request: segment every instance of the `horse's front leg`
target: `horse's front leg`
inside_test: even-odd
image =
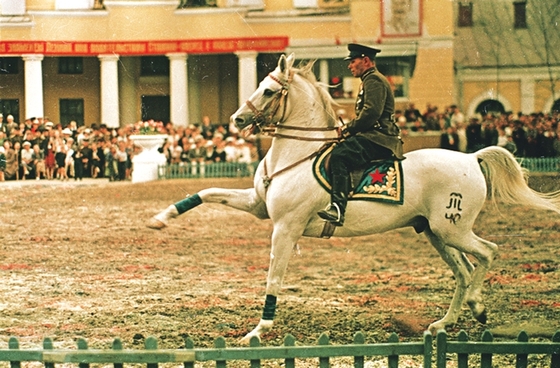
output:
[[[244,344],[248,344],[251,338],[255,336],[260,339],[261,334],[271,330],[276,309],[276,301],[281,288],[283,279],[293,250],[303,230],[299,232],[275,225],[272,236],[272,244],[270,258],[270,263],[267,280],[265,303],[261,320],[255,328],[239,341]]]
[[[232,189],[210,188],[201,191],[171,205],[150,219],[147,225],[150,228],[159,230],[167,226],[168,221],[194,208],[203,203],[218,203],[250,213],[261,219],[268,218],[266,205],[257,194],[254,188],[244,189]]]

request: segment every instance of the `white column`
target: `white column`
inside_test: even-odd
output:
[[[521,78],[521,111],[525,114],[530,114],[536,110],[534,108],[535,104],[535,81],[531,78]]]
[[[170,118],[174,126],[188,126],[189,114],[187,92],[188,88],[187,67],[187,53],[171,53],[166,55],[170,61]]]
[[[24,61],[25,110],[25,119],[32,117],[44,117],[44,111],[43,89],[42,66],[43,54],[27,54],[21,56]]]
[[[238,63],[239,67],[238,83],[239,87],[238,93],[239,101],[239,106],[249,98],[257,88],[257,65],[256,61],[258,53],[250,51],[248,52],[235,52],[239,59]]]
[[[319,63],[319,67],[320,81],[324,84],[323,88],[328,91],[329,90],[328,86],[330,81],[329,78],[329,70],[328,61],[325,59],[321,59]]]
[[[110,54],[105,55],[99,55],[100,62],[101,78],[101,123],[105,124],[110,128],[118,128],[120,125],[119,111],[118,70],[118,55]]]

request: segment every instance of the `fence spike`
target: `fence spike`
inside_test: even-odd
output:
[[[527,367],[528,365],[528,355],[529,354],[526,353],[522,354],[517,354],[516,357],[516,367]],[[519,342],[525,342],[525,343],[529,342],[529,337],[526,331],[522,330],[518,335],[517,340]]]
[[[88,345],[87,340],[81,337],[79,338],[78,338],[76,342],[77,344],[78,349],[79,349],[83,350],[88,349]]]
[[[318,341],[318,345],[329,345],[330,341],[329,337],[327,333],[322,333],[319,338]]]
[[[482,335],[481,337],[481,341],[485,342],[489,342],[493,341],[493,337],[492,333],[488,330],[485,330]]]
[[[19,349],[19,342],[17,338],[12,336],[12,337],[9,338],[9,342],[8,343],[9,349]]]
[[[194,342],[191,337],[187,337],[184,339],[185,343],[185,348],[188,349],[193,349],[194,347]]]
[[[458,341],[465,342],[469,341],[469,337],[466,331],[465,330],[461,330],[458,335]]]
[[[327,333],[323,332],[320,336],[318,340],[318,345],[329,345],[330,341],[329,337]],[[319,367],[322,368],[326,368],[330,367],[330,360],[328,356],[326,357],[319,357]]]
[[[468,360],[469,354],[467,353],[459,353],[457,354],[458,366],[460,368],[467,368],[468,366]],[[466,331],[465,330],[461,330],[458,335],[458,341],[461,342],[467,342],[469,341],[469,337]]]
[[[194,342],[191,337],[185,336],[184,339],[185,349],[190,350],[194,349]],[[194,368],[194,362],[184,362],[184,368]]]
[[[553,353],[551,356],[551,362],[550,367],[552,368],[556,368],[560,367],[560,351],[556,352],[558,353]],[[559,343],[560,341],[560,330],[555,332],[555,333],[552,337],[552,342],[555,343]]]
[[[122,350],[123,348],[122,340],[119,338],[115,338],[113,341],[112,345],[112,349],[115,350]]]
[[[481,368],[491,368],[492,366],[492,354],[490,353],[484,353],[482,354],[481,355]],[[486,342],[491,342],[493,341],[493,337],[492,333],[488,330],[485,330],[482,335],[481,340],[481,341]]]
[[[150,350],[157,350],[158,346],[158,342],[156,337],[152,336],[148,336],[145,341],[145,349]]]
[[[394,343],[399,342],[399,338],[397,334],[394,332],[392,332],[388,338],[387,342]]]
[[[79,350],[87,350],[88,348],[88,344],[85,338],[80,337],[80,338],[77,339],[77,346]],[[80,368],[88,368],[91,366],[87,363],[81,363],[77,366]]]
[[[353,341],[354,344],[361,345],[365,343],[365,338],[364,334],[360,331],[359,331],[354,334]],[[354,356],[354,367],[357,368],[363,368],[364,366],[365,359],[363,355],[359,355],[361,356]]]
[[[447,344],[447,332],[443,329],[437,330],[436,343],[436,368],[446,368]]]
[[[49,337],[45,337],[43,340],[43,349],[46,350],[52,350],[54,349],[53,340]],[[54,368],[55,366],[55,364],[51,362],[45,362],[44,365],[45,368]]]
[[[391,368],[397,368],[398,366],[399,356],[397,355],[389,355],[388,358],[388,366]],[[394,332],[392,332],[389,336],[387,341],[390,343],[398,343],[399,339],[398,335]]]
[[[431,368],[431,363],[433,352],[433,336],[430,331],[426,330],[423,335],[424,346],[423,367],[426,368]]]
[[[122,341],[120,338],[115,338],[113,341],[112,345],[112,349],[117,351],[122,350],[123,350],[123,346]],[[123,368],[124,365],[121,363],[114,363],[113,366],[113,368]]]
[[[148,336],[145,340],[144,345],[146,350],[157,350],[158,346],[158,342],[156,337],[152,336]],[[158,368],[158,363],[148,363],[145,368]]]
[[[214,347],[217,348],[225,348],[226,346],[226,341],[224,337],[220,336],[221,337],[216,338],[214,342]]]
[[[226,341],[224,337],[220,336],[221,337],[216,338],[214,342],[214,347],[220,349],[225,349],[226,347]],[[227,367],[227,363],[226,360],[217,360],[216,363],[216,368],[225,368]]]
[[[364,334],[360,331],[359,331],[357,332],[356,332],[353,339],[353,343],[356,344],[365,344],[365,338]]]
[[[284,339],[284,346],[295,346],[296,340],[294,336],[290,334],[287,334]]]
[[[295,346],[296,342],[296,340],[294,336],[290,334],[287,334],[284,338],[284,346],[288,347],[289,346]],[[285,368],[295,368],[295,359],[291,358],[286,358],[284,362],[285,366]]]
[[[53,349],[53,342],[51,338],[49,337],[45,337],[43,340],[43,349],[49,350]]]
[[[249,345],[251,347],[259,347],[260,345],[260,339],[256,336],[252,336],[250,340]]]

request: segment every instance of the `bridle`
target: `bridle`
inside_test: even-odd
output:
[[[317,141],[329,143],[340,142],[340,134],[335,138],[317,138],[283,134],[276,131],[282,129],[309,132],[317,132],[340,131],[340,127],[311,127],[291,126],[283,124],[287,108],[287,100],[289,88],[294,76],[294,71],[290,69],[288,79],[285,83],[271,73],[268,76],[282,86],[282,87],[268,103],[264,106],[262,110],[258,110],[251,101],[247,100],[246,104],[254,115],[252,125],[263,134],[273,137],[307,141]],[[282,105],[282,114],[279,120],[274,121],[274,118]]]
[[[326,142],[323,146],[309,155],[275,172],[269,176],[267,172],[266,160],[264,160],[263,165],[264,172],[263,183],[266,189],[270,184],[272,179],[279,174],[299,165],[300,164],[315,157],[326,149],[332,143],[340,142],[342,138],[341,127],[311,127],[291,126],[283,124],[287,108],[287,99],[290,85],[294,77],[294,71],[290,70],[287,81],[284,82],[271,73],[268,76],[282,87],[268,103],[264,106],[262,110],[258,110],[251,101],[247,100],[246,104],[253,113],[252,129],[256,128],[262,133],[271,137],[298,140],[320,142]],[[278,133],[278,129],[282,129],[307,132],[320,132],[337,131],[337,138],[308,137]],[[274,121],[274,118],[282,106],[282,114],[279,120]]]

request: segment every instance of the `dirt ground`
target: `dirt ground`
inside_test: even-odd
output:
[[[40,182],[0,186],[0,348],[5,349],[10,336],[17,336],[22,347],[40,347],[45,336],[53,338],[55,347],[75,347],[76,337],[85,337],[92,348],[108,348],[116,336],[121,338],[125,348],[141,347],[146,336],[157,336],[160,348],[181,348],[185,337],[191,337],[198,347],[211,347],[216,336],[224,336],[229,346],[238,346],[238,340],[255,326],[262,313],[270,248],[271,222],[258,220],[251,215],[214,204],[201,205],[158,232],[145,227],[145,222],[158,211],[192,193],[211,186],[244,188],[252,185],[250,179],[162,180],[143,184],[111,183],[104,180],[47,184]],[[300,253],[293,255],[278,303],[275,329],[263,337],[263,345],[281,345],[285,334],[293,334],[300,344],[315,344],[321,332],[328,333],[333,344],[349,344],[357,331],[364,331],[368,343],[385,342],[390,333],[397,332],[403,341],[419,341],[427,325],[445,314],[455,285],[451,272],[422,234],[418,235],[411,229],[402,229],[379,235],[328,240],[304,238],[299,242]],[[499,255],[485,281],[484,297],[488,311],[488,325],[480,325],[465,308],[457,325],[449,331],[451,340],[464,328],[473,340],[479,340],[484,329],[490,329],[497,338],[513,341],[520,330],[527,330],[532,340],[547,341],[560,326],[560,215],[513,206],[501,207],[501,214],[488,205],[475,226],[475,233],[500,245]]]

